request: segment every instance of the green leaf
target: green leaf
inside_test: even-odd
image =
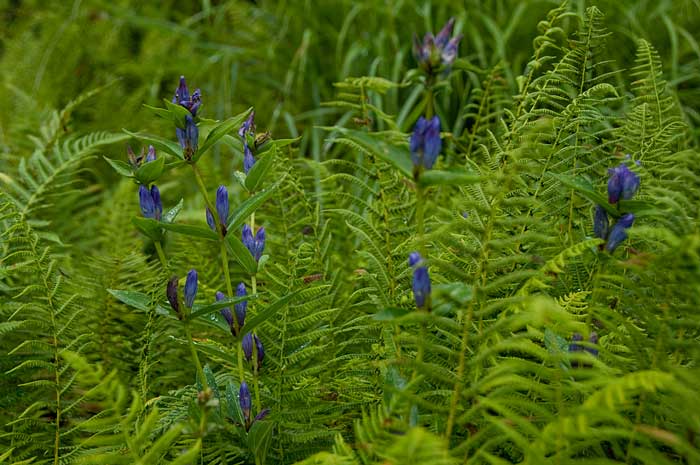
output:
[[[570,176],[562,174],[552,174],[552,176],[563,184],[573,189],[587,199],[596,204],[600,205],[610,214],[614,216],[619,216],[619,212],[613,206],[609,204],[606,198],[595,190],[587,179],[580,177],[574,178]]]
[[[112,167],[117,173],[123,176],[128,177],[133,177],[133,173],[130,165],[122,160],[116,160],[105,157],[103,157]]]
[[[178,104],[175,104],[170,101],[166,99],[163,99],[171,119],[177,128],[185,129],[185,121],[187,116],[191,116],[190,111],[184,107]]]
[[[252,275],[257,272],[257,264],[250,252],[236,235],[234,231],[230,231],[226,236],[226,244],[233,257],[243,268],[246,272]]]
[[[414,310],[407,308],[391,307],[387,307],[382,309],[378,312],[374,314],[373,319],[379,321],[391,321],[405,316]]]
[[[261,311],[247,320],[244,327],[246,332],[250,332],[263,323],[274,316],[281,308],[303,291],[301,290],[297,290],[279,299],[272,304],[266,307]]]
[[[403,147],[398,147],[387,142],[385,134],[379,133],[369,133],[338,127],[326,128],[326,129],[338,131],[342,134],[349,140],[360,146],[361,148],[394,166],[403,174],[409,178],[413,178],[413,165],[411,161],[409,151]]]
[[[227,408],[228,416],[235,422],[241,425],[245,425],[245,421],[243,413],[240,408],[239,399],[239,394],[240,386],[232,382],[228,382],[226,389],[226,393]]]
[[[183,207],[184,203],[184,200],[185,199],[181,198],[177,205],[165,213],[162,218],[164,223],[172,223],[176,217]]]
[[[247,116],[250,110],[233,117],[229,118],[214,126],[208,134],[204,143],[199,146],[196,157],[197,159],[209,149],[220,139],[227,134],[233,129],[241,125],[243,121]]]
[[[151,239],[155,241],[161,241],[163,238],[162,226],[166,223],[157,222],[155,219],[139,217],[132,217],[132,223],[136,226],[138,230]]]
[[[118,300],[130,306],[142,311],[148,312],[151,307],[151,297],[144,293],[133,291],[107,289],[108,292]]]
[[[172,117],[171,112],[166,109],[145,104],[143,104],[143,106],[155,114],[155,115],[167,120],[171,120],[172,122]]]
[[[427,170],[421,174],[418,183],[423,186],[440,185],[459,185],[474,184],[480,182],[480,177],[476,174],[465,171],[457,170],[448,171],[434,170]]]
[[[188,236],[201,238],[214,241],[218,240],[218,235],[207,227],[194,225],[185,224],[163,223],[158,224],[164,229]]]
[[[271,441],[274,423],[269,421],[255,421],[248,432],[248,446],[256,458],[256,463],[264,463]]]
[[[148,185],[155,181],[160,177],[164,170],[165,158],[163,157],[158,157],[157,159],[146,163],[139,167],[134,174],[135,177],[141,184]]]
[[[174,156],[181,160],[184,160],[182,149],[179,144],[170,140],[161,137],[138,132],[136,133],[124,129],[123,131],[127,134],[133,137],[146,142],[154,146],[157,150],[161,150]]]
[[[269,188],[258,193],[248,198],[235,210],[227,227],[227,231],[232,232],[242,225],[258,207],[268,199],[280,184],[279,182],[273,185]]]
[[[226,307],[248,300],[254,300],[257,296],[248,296],[242,297],[228,298],[205,306],[201,306],[195,305],[191,314],[189,315],[188,320],[192,320],[213,313]]]
[[[265,176],[272,166],[277,154],[277,149],[274,148],[268,151],[265,155],[258,158],[246,177],[245,184],[246,189],[251,192],[255,192],[259,187]]]

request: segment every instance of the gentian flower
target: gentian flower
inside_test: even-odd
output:
[[[199,133],[198,128],[190,114],[185,117],[185,129],[176,128],[176,133],[178,141],[184,151],[184,155],[187,160],[191,160],[198,147],[198,141]]]
[[[247,310],[247,299],[238,303],[234,304],[234,309],[239,329],[243,328],[245,321]],[[241,282],[237,287],[235,293],[236,297],[243,297],[247,296],[245,284]]]
[[[145,218],[160,220],[162,216],[162,203],[159,190],[158,190],[157,186],[153,185],[150,190],[144,185],[139,185],[139,200],[141,212]]]
[[[143,147],[137,157],[132,148],[127,144],[127,155],[129,162],[131,166],[134,170],[140,167],[144,162],[148,162],[156,160],[156,155],[155,148],[151,145],[149,145],[148,152],[144,157],[144,152]]]
[[[416,168],[422,166],[426,169],[431,169],[435,162],[441,150],[442,146],[440,135],[440,121],[438,115],[428,120],[421,116],[416,123],[413,133],[410,139],[411,160]]]
[[[148,162],[155,161],[157,157],[156,158],[156,153],[155,148],[151,145],[149,145],[148,151],[146,157],[146,162]]]
[[[254,121],[255,111],[251,111],[249,116],[239,129],[238,134],[242,141],[246,144],[246,136],[248,133],[255,134],[255,125]]]
[[[178,296],[178,280],[179,280],[177,276],[173,276],[169,281],[167,285],[166,294],[168,300],[173,310],[175,311],[179,318],[182,318]]]
[[[226,235],[226,224],[229,212],[229,201],[228,192],[225,186],[221,185],[217,190],[216,199],[216,208],[217,212],[224,236]],[[206,217],[207,223],[212,230],[216,232],[216,228],[215,221],[211,212],[207,206],[206,211]]]
[[[574,333],[572,337],[572,341],[569,346],[569,352],[579,352],[583,350],[583,347],[577,342],[581,342],[583,340],[583,336],[579,333]]]
[[[590,336],[589,337],[589,343],[594,346],[597,346],[598,340],[598,336],[596,332],[591,332]],[[585,350],[594,356],[597,357],[599,353],[598,349],[594,347],[589,347],[585,348]]]
[[[255,163],[255,159],[252,152],[247,143],[244,146],[244,161],[243,159],[244,167],[244,171],[246,175],[247,175]]]
[[[239,392],[239,404],[245,419],[246,425],[247,427],[250,420],[251,408],[252,404],[251,399],[251,395],[247,384],[244,380],[241,384]]]
[[[601,205],[596,205],[595,209],[594,220],[594,235],[599,238],[605,240],[607,239],[609,231],[609,224],[608,215],[605,209]]]
[[[430,303],[431,283],[427,267],[421,265],[422,261],[420,254],[414,252],[409,255],[409,265],[414,267],[413,280],[413,292],[417,308],[421,309],[430,307]]]
[[[627,231],[632,225],[634,221],[634,216],[631,212],[620,217],[609,233],[608,241],[606,245],[606,250],[611,253],[625,240],[627,239]]]
[[[190,96],[184,75],[180,77],[179,85],[172,100],[172,103],[181,105],[185,108],[194,116],[196,116],[197,111],[201,103],[201,93],[200,89],[196,89],[194,93]]]
[[[262,227],[258,229],[254,239],[253,237],[251,228],[248,224],[244,224],[242,231],[242,241],[256,261],[259,261],[264,250],[265,242],[265,229]]]
[[[623,164],[618,165],[620,166],[608,170],[610,177],[608,183],[608,202],[615,205],[621,199],[627,200],[631,199],[638,189],[640,185],[640,177]]]
[[[192,269],[188,273],[186,279],[184,290],[184,294],[185,306],[190,309],[192,308],[197,292],[198,286],[198,276],[196,270]]]
[[[231,311],[229,307],[222,308],[220,312],[228,324],[233,335],[235,336],[235,331],[233,319]],[[215,295],[217,302],[226,299],[226,297],[224,293],[218,290]]]
[[[264,358],[265,354],[263,345],[261,341],[257,336],[258,335],[254,335],[254,341],[256,346],[258,367],[260,367]]]
[[[264,408],[255,416],[254,421],[262,420],[270,413],[270,409],[266,408]]]
[[[435,37],[432,33],[427,33],[424,37],[422,43],[415,33],[413,39],[413,54],[420,68],[430,75],[435,75],[439,70],[449,71],[457,56],[458,46],[463,35],[452,37],[455,20],[452,17]]]
[[[246,361],[250,361],[252,357],[253,338],[252,333],[249,332],[244,335],[241,342]]]

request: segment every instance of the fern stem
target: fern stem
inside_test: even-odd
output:
[[[192,357],[196,367],[197,373],[202,383],[203,389],[205,392],[209,387],[196,351],[191,333],[190,326],[189,322],[185,322],[185,332]]]
[[[163,267],[166,271],[168,270],[168,266],[166,258],[160,241],[155,241],[155,247],[160,261]]]
[[[464,384],[462,380],[465,372],[466,354],[469,338],[469,329],[473,316],[473,304],[470,303],[468,312],[467,321],[463,323],[463,329],[459,359],[457,370],[457,379],[451,401],[446,430],[445,435],[449,442],[454,426],[457,408],[459,401],[459,394],[463,388]]]

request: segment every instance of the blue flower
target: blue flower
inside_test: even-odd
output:
[[[229,211],[229,201],[228,192],[225,186],[221,185],[217,190],[216,197],[216,208],[223,234],[226,235],[226,223],[228,219]],[[206,217],[207,223],[211,229],[215,232],[217,231],[215,221],[212,213],[207,206],[206,211]]]
[[[577,344],[583,340],[583,336],[579,333],[574,333],[572,337],[572,341],[569,346],[569,352],[579,352],[583,350],[583,348],[581,344]]]
[[[254,124],[255,111],[251,111],[249,116],[239,129],[238,134],[242,140],[246,145],[246,136],[248,133],[255,134],[255,122]]]
[[[252,357],[253,339],[252,333],[249,332],[244,335],[241,342],[246,361],[250,361]]]
[[[457,56],[458,48],[462,35],[452,37],[455,21],[452,17],[435,37],[431,32],[426,34],[421,42],[419,38],[414,33],[413,42],[413,54],[419,66],[427,73],[433,75],[440,70],[449,71]]]
[[[256,261],[259,261],[264,250],[266,236],[264,227],[259,228],[254,239],[253,237],[251,228],[248,224],[244,224],[242,231],[242,241]]]
[[[427,267],[422,264],[422,258],[418,252],[412,252],[409,256],[409,265],[414,267],[413,278],[413,292],[417,308],[421,309],[430,307],[431,283]]]
[[[167,285],[166,294],[168,300],[172,308],[181,320],[182,317],[178,296],[178,283],[179,279],[177,276],[173,276],[169,281]]]
[[[247,299],[238,303],[234,304],[234,309],[239,329],[243,328],[245,321],[247,310]],[[237,287],[235,293],[236,297],[243,297],[247,296],[245,284],[241,282]]]
[[[191,160],[198,147],[198,141],[199,133],[198,128],[193,118],[188,114],[185,118],[185,129],[176,128],[176,133],[178,141],[184,151],[184,155],[187,160]]]
[[[188,273],[186,279],[184,290],[184,294],[185,306],[191,309],[193,305],[197,293],[198,285],[198,276],[196,270],[192,269]]]
[[[244,146],[244,171],[246,175],[247,175],[252,168],[256,161],[254,157],[252,152],[247,143]]]
[[[599,353],[598,349],[596,347],[598,343],[598,336],[596,332],[591,332],[590,336],[589,337],[589,344],[594,347],[586,347],[585,350],[594,356],[597,357]]]
[[[251,408],[252,404],[251,399],[251,395],[247,384],[244,380],[241,384],[239,392],[239,404],[245,420],[247,426],[250,421]]]
[[[185,108],[194,116],[196,116],[197,111],[201,104],[201,93],[200,89],[196,89],[194,93],[190,96],[184,75],[180,77],[179,85],[172,100],[172,103],[181,105]]]
[[[155,161],[157,157],[156,154],[155,148],[151,145],[149,145],[148,151],[146,157],[146,162],[148,162]]]
[[[141,212],[145,218],[160,220],[162,216],[162,203],[159,190],[154,184],[150,190],[144,185],[139,185],[139,200]]]
[[[615,205],[620,199],[627,200],[631,199],[638,189],[640,185],[640,177],[623,164],[618,165],[620,166],[608,170],[610,177],[608,183],[608,202]]]
[[[263,345],[261,341],[257,336],[258,335],[254,335],[254,341],[256,346],[257,352],[257,357],[258,367],[260,367],[265,356],[264,349]]]
[[[624,215],[618,220],[609,233],[608,240],[606,246],[606,250],[611,253],[625,240],[627,239],[627,231],[632,225],[634,221],[634,216],[631,212]]]
[[[234,326],[233,319],[231,311],[229,307],[225,307],[219,311],[228,324],[233,335],[235,336]],[[224,293],[218,290],[215,295],[217,302],[226,299],[226,297]]]
[[[605,240],[607,239],[609,230],[609,224],[608,215],[605,209],[601,205],[596,205],[595,209],[594,220],[593,227],[594,225],[594,235],[599,238]]]
[[[437,115],[427,121],[422,115],[417,121],[410,140],[410,148],[412,161],[415,167],[423,166],[426,169],[431,169],[435,162],[442,148],[442,142],[440,136],[440,128],[441,126],[439,117]]]

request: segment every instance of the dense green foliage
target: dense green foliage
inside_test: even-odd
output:
[[[700,44],[700,2],[693,0],[629,1],[336,1],[72,1],[0,0],[0,82],[4,94],[0,131],[0,464],[483,464],[700,464]],[[426,80],[411,52],[412,35],[438,30],[452,16],[463,38],[452,69]],[[215,300],[217,290],[230,296],[241,281],[249,291],[244,332],[253,331],[264,345],[265,357],[259,369],[242,358],[241,335],[234,336],[220,310],[242,299]],[[198,151],[184,153],[174,134],[190,113],[170,101],[181,74],[202,91]],[[408,140],[420,115],[434,115],[442,121],[442,150],[432,170],[415,170]],[[635,214],[629,237],[610,253],[592,229],[595,204],[607,210],[612,223],[626,212]],[[608,170],[625,162],[642,180],[636,196],[612,205],[607,201]],[[174,312],[165,296],[172,276],[183,279],[191,268],[200,274],[195,307]],[[408,256],[420,250],[433,282],[429,304],[416,309]],[[219,185],[228,187],[231,208],[224,228],[208,229],[204,212]],[[137,182],[157,182],[164,207],[162,222],[142,217]],[[263,257],[256,263],[240,239],[243,223],[265,226],[267,237]],[[126,144],[138,151],[153,143],[158,159],[133,176],[127,163]],[[252,416],[267,407],[268,417],[247,422],[238,396],[244,379],[252,391]],[[254,107],[259,146],[237,133]],[[243,175],[244,143],[255,148],[256,165]],[[573,334],[584,336],[577,351]]]

